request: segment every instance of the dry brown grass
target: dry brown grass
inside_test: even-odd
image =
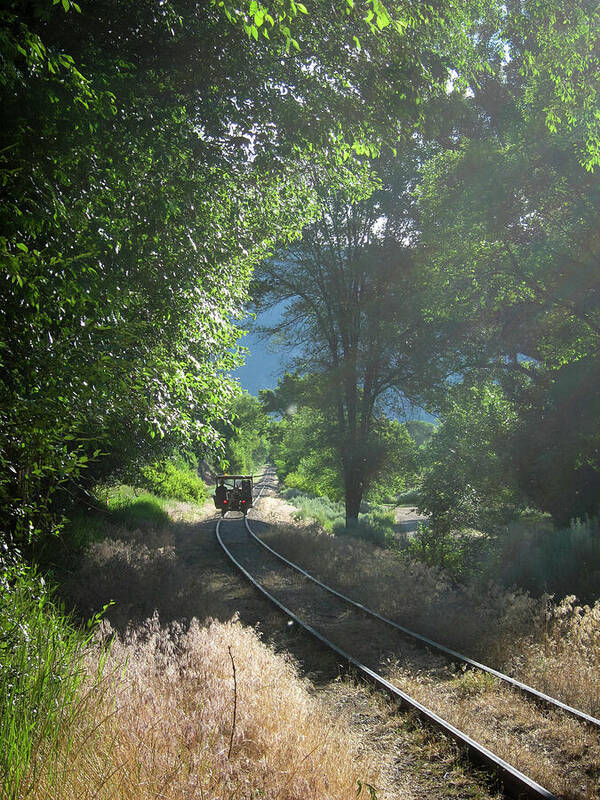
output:
[[[524,593],[506,591],[497,586],[454,586],[442,573],[419,562],[406,562],[390,552],[361,541],[328,536],[314,527],[285,526],[262,535],[273,547],[326,582],[374,609],[416,631],[510,673],[546,692],[589,713],[598,714],[600,710],[600,602],[593,607],[579,607],[571,597],[556,606],[548,597],[535,599]]]
[[[113,645],[99,685],[91,681],[76,717],[62,729],[58,754],[37,753],[35,785],[27,796],[35,800],[82,800],[101,797],[107,800],[196,800],[224,800],[228,798],[277,798],[281,800],[344,800],[357,795],[358,780],[376,785],[379,778],[369,758],[362,753],[345,713],[335,718],[309,692],[291,661],[262,644],[256,632],[234,621],[201,627],[194,619],[186,631],[176,624],[162,629],[156,616]],[[234,694],[237,690],[237,713],[232,746],[229,754],[233,722]],[[90,675],[95,674],[97,654],[88,661]],[[235,686],[229,647],[236,667]]]
[[[545,615],[545,626],[542,633],[537,631],[520,642],[520,652],[511,656],[510,662],[514,671],[541,690],[561,698],[595,716],[600,718],[600,600],[592,606],[579,605],[574,596],[568,596],[559,604],[549,604]]]
[[[360,542],[336,539],[319,533],[296,528],[273,532],[266,537],[277,549],[341,589],[417,629],[425,630],[457,647],[457,642],[486,660],[486,646],[496,655],[504,648],[504,664],[524,679],[555,696],[562,696],[593,713],[599,702],[600,603],[593,608],[575,606],[573,597],[557,605],[490,587],[487,592],[451,587],[440,574],[420,564],[402,564],[393,555]],[[479,671],[458,669],[426,650],[400,647],[398,661],[378,662],[378,654],[393,649],[389,630],[369,619],[345,619],[343,613],[327,632],[345,649],[354,653],[376,670],[383,669],[390,680],[432,710],[538,782],[564,798],[582,800],[600,799],[600,735],[564,713],[540,709],[518,691],[512,690],[493,677]]]
[[[477,655],[492,654],[496,662],[502,660],[513,637],[543,625],[546,604],[521,593],[505,592],[492,585],[484,590],[453,585],[441,570],[436,570],[418,561],[407,561],[390,551],[356,539],[330,536],[322,533],[316,526],[305,528],[288,526],[271,530],[262,537],[277,550],[335,587],[362,601],[377,611],[441,642]]]
[[[319,687],[307,683],[309,691],[323,698],[330,713],[324,713],[325,729],[321,723],[306,733],[305,752],[317,746],[312,762],[322,762],[319,746],[326,734],[333,743],[350,739],[352,752],[358,734],[364,750],[368,750],[376,761],[371,774],[381,773],[377,796],[414,800],[425,797],[489,798],[489,793],[482,788],[480,780],[465,769],[454,748],[420,727],[400,722],[393,707],[385,709],[386,703],[375,696],[356,700],[364,691],[350,681],[339,680],[336,660],[327,658],[309,641],[289,629],[268,603],[254,593],[245,580],[237,576],[215,542],[213,522],[201,522],[197,525],[178,524],[130,530],[114,524],[106,528],[106,539],[92,544],[75,572],[66,579],[65,594],[85,615],[98,609],[110,598],[117,602],[107,613],[114,625],[124,634],[128,620],[137,621],[138,633],[123,635],[127,645],[119,645],[122,658],[129,653],[136,672],[146,657],[138,654],[139,643],[145,636],[140,622],[159,608],[161,620],[217,617],[226,622],[237,607],[246,621],[253,625],[259,620],[279,649],[292,647],[298,658],[309,663]],[[86,723],[83,717],[77,732],[78,740],[83,742],[94,721],[102,719],[102,704],[90,697]],[[278,698],[279,708],[294,719],[297,707],[283,694]],[[219,735],[222,751],[231,723],[231,704]],[[224,678],[231,690],[231,664],[225,649]],[[111,734],[118,742],[122,735],[118,725],[116,730],[106,726],[101,743]],[[127,713],[136,718],[136,707],[122,712],[124,700],[119,700],[122,723],[127,726]],[[242,800],[262,796],[249,789],[234,796]],[[366,768],[361,772],[360,760],[356,762],[356,776],[369,780]],[[332,796],[356,797],[356,782],[344,793]],[[107,793],[98,795],[111,800],[116,796],[111,781]],[[331,722],[342,708],[342,721],[332,729]],[[102,703],[114,702],[115,692],[112,687]],[[224,793],[204,796],[209,800],[229,797]],[[256,758],[269,766],[258,750]],[[276,799],[278,790],[265,795]],[[210,767],[216,776],[220,765]],[[162,690],[157,686],[155,693],[159,698]],[[246,648],[250,659],[253,650]],[[119,698],[127,694],[122,688]]]
[[[598,733],[559,711],[541,713],[521,694],[511,690],[491,676],[476,670],[459,671],[441,680],[439,673],[415,672],[395,663],[388,672],[389,679],[415,698],[530,777],[566,800],[598,800],[600,796],[600,738]]]
[[[311,698],[289,664],[261,645],[255,633],[235,623],[213,624],[205,631],[194,622],[187,633],[176,625],[161,631],[155,621],[126,636],[111,655],[110,667],[129,657],[130,664],[124,681],[106,682],[102,700],[91,695],[75,730],[75,748],[60,761],[79,778],[78,791],[58,793],[40,788],[35,798],[91,798],[105,776],[110,776],[97,796],[109,800],[152,797],[179,798],[318,798],[356,796],[356,779],[376,774],[374,765],[360,759],[358,740],[349,732],[360,727],[343,719],[338,723]],[[599,609],[577,609],[571,602],[558,606],[495,587],[457,589],[443,575],[417,562],[409,564],[367,543],[326,536],[298,525],[262,534],[279,550],[341,590],[411,627],[513,673],[553,695],[593,712],[597,706],[600,657]],[[216,615],[228,620],[232,608],[246,609],[257,602],[246,585],[227,575],[228,566],[214,543],[213,526],[181,524],[137,531],[113,528],[106,540],[94,544],[70,581],[70,594],[83,609],[95,610],[110,597],[118,601],[109,613],[122,631],[127,619],[143,619],[159,607],[161,618],[168,620]],[[591,787],[598,779],[596,743],[550,719],[547,728],[532,724],[526,707],[497,691],[496,684],[471,673],[441,676],[436,669],[390,665],[395,677],[402,686],[514,763],[560,790],[576,779],[580,788],[565,797],[595,797]],[[407,743],[405,752],[395,757],[406,760],[408,773],[395,781],[396,793],[386,796],[447,796],[446,780],[437,779],[439,791],[414,794],[415,773]],[[232,759],[227,758],[231,728],[233,684],[227,645],[231,645],[238,672],[238,716]],[[564,758],[553,775],[544,748],[559,736],[565,741]],[[340,760],[347,750],[351,767],[341,784],[328,776],[345,772]],[[515,735],[503,742],[502,725],[506,723]],[[259,678],[265,675],[270,686],[261,688]],[[210,664],[216,665],[216,674],[210,678]],[[461,788],[457,796],[473,796]],[[274,522],[282,510],[274,507]]]

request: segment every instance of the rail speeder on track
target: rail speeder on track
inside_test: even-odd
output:
[[[241,511],[245,516],[247,512],[253,505],[253,475],[230,475],[224,474],[216,476],[216,488],[213,496],[216,508],[220,510],[223,518],[228,511]]]

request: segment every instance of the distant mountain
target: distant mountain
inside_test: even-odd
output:
[[[246,359],[246,364],[233,373],[240,383],[243,389],[256,396],[260,389],[275,388],[278,378],[285,370],[285,365],[281,352],[278,351],[266,341],[253,332],[258,325],[267,325],[275,323],[280,319],[282,311],[278,306],[268,311],[258,315],[255,321],[250,319],[243,322],[240,326],[250,332],[239,343],[249,349]]]
[[[246,359],[246,364],[235,371],[234,375],[239,381],[243,389],[247,390],[251,395],[258,395],[259,389],[272,388],[276,386],[279,375],[283,374],[284,370],[281,354],[270,350],[267,343],[251,332],[241,340],[241,344],[249,349]]]

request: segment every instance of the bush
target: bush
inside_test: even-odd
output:
[[[335,526],[339,523],[343,524],[345,516],[344,504],[333,501],[326,497],[322,497],[312,496],[304,493],[297,488],[293,487],[285,490],[283,494],[285,498],[298,508],[295,517],[299,520],[311,519],[316,521],[329,533],[333,532]]]
[[[554,528],[548,516],[535,512],[526,513],[492,535],[469,529],[446,533],[441,533],[430,526],[420,525],[415,536],[407,540],[405,546],[409,554],[430,566],[444,568],[453,579],[464,583],[476,580],[482,583],[495,582],[507,588],[516,587],[538,596],[546,593],[561,597],[574,594],[583,602],[592,603],[597,599],[600,585],[600,522],[596,519],[572,522],[567,528]]]
[[[208,490],[204,483],[193,468],[182,459],[175,461],[156,462],[149,466],[143,467],[140,471],[142,487],[161,497],[197,503],[203,503],[208,495]]]
[[[360,514],[357,523],[351,527],[347,528],[344,520],[334,524],[334,533],[337,535],[348,535],[360,539],[371,542],[381,547],[392,547],[396,545],[395,526],[395,520],[393,514],[380,511],[374,511],[366,514]]]
[[[517,585],[537,594],[548,592],[562,597],[573,594],[585,602],[594,602],[598,597],[600,582],[600,522],[597,518],[581,521],[575,521],[565,528],[551,528],[537,524],[533,526],[525,520],[516,521],[494,540],[494,544],[485,564],[486,572],[497,575],[497,579],[505,585]]]
[[[421,494],[419,488],[412,488],[414,489],[409,489],[399,495],[396,499],[396,503],[399,505],[418,505],[421,501]]]
[[[490,540],[487,535],[479,531],[472,529],[463,530],[458,533],[441,533],[424,521],[419,524],[414,537],[407,538],[404,545],[409,556],[417,559],[434,568],[443,568],[454,581],[467,582],[482,575],[482,561],[489,552]],[[496,581],[498,577],[492,573],[487,576],[490,581]]]
[[[138,528],[153,527],[170,524],[170,518],[165,506],[164,499],[149,492],[142,492],[126,485],[120,485],[116,487],[112,487],[107,490],[107,503],[110,521],[131,530]]]

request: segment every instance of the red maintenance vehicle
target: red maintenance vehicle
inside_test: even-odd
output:
[[[227,511],[239,511],[246,515],[248,510],[253,506],[253,475],[227,475],[225,474],[216,476],[216,485],[215,494],[213,495],[216,508],[221,511],[221,515],[224,517]]]

